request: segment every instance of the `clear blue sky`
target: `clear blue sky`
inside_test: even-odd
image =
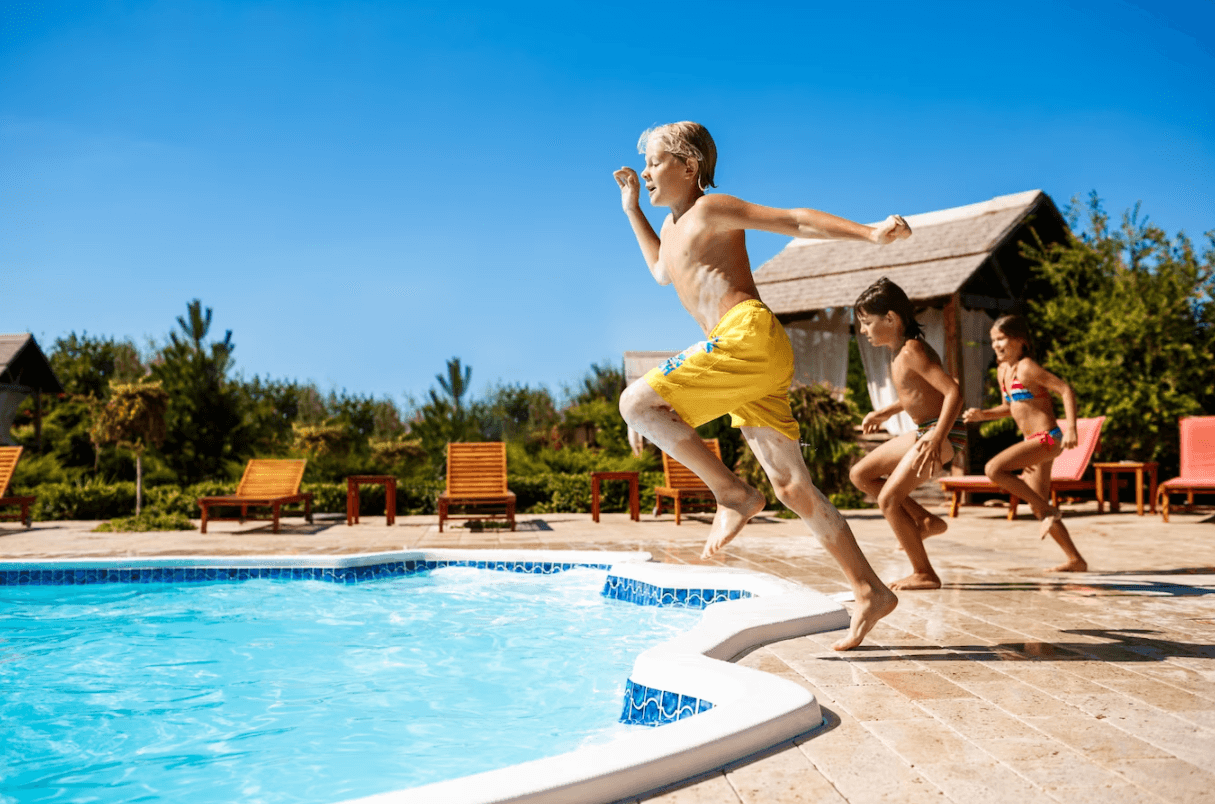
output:
[[[642,162],[634,147],[639,131],[655,123],[692,118],[708,125],[719,146],[718,190],[773,206],[810,206],[862,221],[971,203],[1006,193],[1042,188],[1060,204],[1096,189],[1116,216],[1139,200],[1153,222],[1196,238],[1215,226],[1215,10],[1213,2],[898,3],[728,2],[663,3],[339,2],[65,2],[0,0],[0,332],[32,331],[46,349],[69,331],[161,342],[193,297],[214,309],[213,337],[232,329],[238,371],[383,397],[423,396],[452,355],[472,366],[475,395],[495,381],[547,386],[555,392],[628,349],[679,349],[702,337],[672,292],[651,281],[621,210],[612,170]],[[758,266],[784,246],[783,237],[751,235],[752,264]]]

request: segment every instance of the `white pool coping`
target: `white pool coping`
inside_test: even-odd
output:
[[[824,718],[813,694],[792,681],[731,663],[755,648],[773,641],[848,627],[850,617],[839,603],[802,585],[757,572],[723,567],[655,564],[645,552],[432,549],[344,555],[123,557],[119,558],[0,561],[0,570],[140,569],[158,567],[228,568],[349,567],[408,561],[528,562],[611,565],[610,574],[663,588],[744,590],[752,597],[710,604],[695,627],[639,655],[629,676],[633,683],[710,701],[714,708],[662,726],[631,730],[605,743],[470,776],[348,800],[341,804],[569,804],[610,804],[687,779],[819,728]]]

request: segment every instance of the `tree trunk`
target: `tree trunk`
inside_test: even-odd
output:
[[[141,513],[141,498],[142,474],[141,455],[138,451],[136,454],[136,467],[137,471],[136,476],[136,517]]]

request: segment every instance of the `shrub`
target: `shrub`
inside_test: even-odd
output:
[[[116,518],[98,525],[92,532],[136,532],[196,530],[195,526],[185,514],[175,513],[169,514],[155,512],[145,509],[139,515]]]

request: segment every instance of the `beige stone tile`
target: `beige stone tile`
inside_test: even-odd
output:
[[[1086,716],[1082,712],[1070,715],[1058,715],[1027,719],[1027,724],[1084,755],[1089,759],[1104,766],[1119,760],[1134,758],[1170,758],[1171,754],[1136,737],[1102,719]]]
[[[1150,790],[1170,802],[1215,802],[1215,775],[1186,762],[1175,759],[1128,759],[1113,763],[1113,769],[1138,786]]]
[[[741,800],[727,780],[724,774],[718,772],[690,784],[649,797],[640,798],[639,801],[648,802],[655,804],[739,804]]]
[[[1029,804],[1047,799],[1046,793],[1039,787],[1019,776],[1006,766],[991,759],[985,762],[971,761],[963,762],[947,761],[917,765],[916,769],[928,780],[942,790],[950,800],[959,804]]]
[[[798,748],[792,747],[762,758],[726,773],[726,778],[744,804],[843,804],[846,800]]]
[[[881,741],[913,767],[922,764],[947,761],[968,761],[986,763],[994,761],[993,757],[941,721],[930,719],[873,721],[863,724]]]
[[[1064,804],[1171,804],[1171,800],[1157,795],[1142,787],[1128,783],[1112,783],[1107,785],[1079,786],[1059,786],[1046,791],[1047,795]]]
[[[975,738],[974,743],[995,758],[1015,768],[1026,762],[1052,762],[1056,760],[1066,760],[1079,761],[1081,757],[1062,743],[1051,738],[1043,736],[1031,737],[985,738]]]
[[[990,702],[977,698],[930,699],[918,703],[934,716],[969,739],[991,739],[1017,737],[1038,740],[1042,735],[1030,724],[1005,712]]]
[[[831,687],[831,693],[835,706],[853,718],[860,721],[924,718],[930,717],[927,713],[920,709],[906,696],[889,686],[867,686]]]
[[[837,727],[797,746],[820,772],[850,804],[868,804],[872,802],[941,802],[941,791],[926,780],[897,755],[856,721],[848,719],[841,722]]]
[[[941,660],[928,663],[929,668],[943,677],[955,683],[974,683],[991,682],[1002,683],[1008,679],[1008,674],[1001,672],[1006,663],[1002,662],[992,663],[963,658],[956,660]]]
[[[935,673],[926,671],[906,672],[881,670],[872,672],[874,676],[912,700],[921,700],[937,698],[958,698],[973,697],[970,692],[949,680]]]
[[[1013,715],[1024,718],[1037,717],[1059,712],[1061,707],[1065,705],[1061,700],[1018,680],[1010,679],[1003,682],[962,683],[966,688],[976,696],[992,703]]]

